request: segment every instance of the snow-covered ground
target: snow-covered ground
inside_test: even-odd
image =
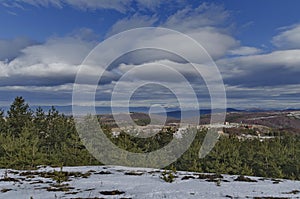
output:
[[[60,172],[60,168],[52,168],[48,167],[33,171],[0,170],[0,198],[14,199],[17,198],[34,199],[41,198],[45,199],[66,198],[157,198],[206,198],[248,198],[261,197],[300,198],[300,181],[265,179],[258,177],[248,177],[257,182],[248,182],[234,181],[238,176],[223,175],[221,179],[216,178],[209,182],[208,178],[198,173],[178,171],[174,182],[168,183],[161,179],[163,170],[140,168],[132,168],[117,166],[87,166],[83,167],[64,167],[62,171],[75,172],[73,176],[71,176],[67,182],[58,183],[48,175],[55,170]],[[55,190],[61,187],[65,190],[62,191]],[[113,193],[108,193],[111,191],[116,191]]]

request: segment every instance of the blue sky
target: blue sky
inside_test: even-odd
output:
[[[63,36],[83,27],[92,29],[100,36],[104,36],[109,29],[116,21],[126,17],[134,15],[137,12],[121,13],[113,9],[103,9],[95,10],[92,8],[77,8],[67,4],[62,9],[52,5],[44,6],[39,5],[35,6],[24,3],[17,3],[23,8],[5,6],[6,3],[10,5],[12,1],[8,1],[2,0],[3,2],[0,6],[1,11],[0,16],[0,21],[3,27],[8,27],[1,31],[1,39],[10,39],[21,36],[30,38],[41,42],[54,35]],[[278,32],[277,28],[299,23],[299,10],[300,2],[296,0],[290,0],[289,3],[279,0],[270,0],[262,1],[258,0],[248,1],[216,0],[218,1],[202,1],[205,2],[210,2],[224,6],[230,13],[232,22],[236,27],[236,37],[246,44],[258,46],[264,45],[270,45],[270,39]],[[166,12],[161,8],[155,11],[149,10],[142,12],[146,15],[151,15],[156,14],[163,19],[167,16],[179,10],[170,8]],[[179,7],[183,7],[186,5],[199,6],[199,1],[187,1]]]
[[[228,99],[228,106],[235,108],[299,108],[300,86],[300,24],[299,1],[261,0],[242,1],[232,0],[199,1],[121,0],[111,1],[79,0],[0,0],[0,22],[1,26],[0,39],[0,106],[7,106],[15,96],[22,95],[32,104],[39,105],[70,105],[72,101],[72,88],[78,67],[86,56],[98,43],[115,34],[128,29],[149,26],[170,28],[179,31],[192,37],[204,46],[218,66],[224,81]],[[121,74],[125,74],[128,68],[151,62],[167,63],[172,66],[180,68],[189,80],[193,81],[193,72],[186,70],[187,65],[177,66],[180,62],[168,55],[163,57],[157,53],[149,52],[142,54],[134,54],[118,61],[108,81],[99,90],[97,97],[100,106],[108,103],[110,98],[108,92],[113,87],[113,83],[119,79]],[[199,91],[197,96],[207,102],[209,101],[206,91],[197,86],[198,82],[194,82],[194,89]],[[149,94],[154,96],[158,91],[153,88],[152,92],[139,94],[140,98],[149,100]],[[165,95],[163,102],[171,105],[171,100]]]

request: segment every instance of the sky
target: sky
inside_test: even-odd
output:
[[[217,66],[222,76],[227,96],[227,107],[244,109],[251,108],[277,109],[300,108],[300,1],[294,0],[285,1],[281,0],[258,0],[240,1],[236,0],[192,1],[177,0],[171,1],[153,0],[22,0],[0,0],[0,106],[4,107],[9,105],[16,96],[23,96],[31,105],[55,105],[60,106],[72,104],[72,93],[76,76],[84,60],[97,45],[114,35],[126,30],[143,27],[161,27],[178,31],[189,36],[202,45]],[[188,64],[177,56],[164,52],[149,50],[143,50],[122,56],[115,61],[106,72],[105,78],[99,82],[96,97],[96,105],[105,106],[110,104],[113,89],[117,82],[121,82],[124,93],[130,92],[126,90],[141,82],[137,80],[142,77],[163,82],[174,87],[187,96],[187,102],[190,95],[181,82],[174,81],[175,77],[160,68],[156,65],[164,64],[180,72],[191,84],[197,96],[202,107],[209,107],[210,97],[204,82]],[[167,107],[178,105],[178,100],[174,99],[174,93],[162,86],[152,85],[146,85],[132,93],[132,104],[138,106],[147,106],[155,104],[162,104]],[[126,38],[128,42],[124,42],[124,48],[131,48],[139,38],[155,43],[161,42],[161,38],[147,37],[140,35]],[[185,44],[173,37],[169,36],[166,40],[172,49]],[[142,67],[146,70],[136,70],[129,81],[120,78],[131,69]],[[105,53],[109,56],[117,56],[118,50],[114,49],[113,44]],[[94,75],[92,70],[90,75]]]

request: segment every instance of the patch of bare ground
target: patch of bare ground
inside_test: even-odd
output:
[[[100,194],[105,195],[120,195],[126,193],[124,191],[114,190],[110,191],[101,191]]]
[[[248,177],[246,177],[242,175],[238,176],[235,180],[234,178],[234,181],[249,182],[257,182],[257,180],[252,179]]]

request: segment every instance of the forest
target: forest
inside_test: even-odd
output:
[[[49,110],[45,111],[40,107],[33,111],[23,97],[16,97],[7,112],[0,110],[0,168],[25,169],[36,169],[39,165],[60,166],[101,165],[101,163],[90,154],[81,141],[79,136],[76,131],[74,120],[72,116],[68,116],[61,113],[53,107]],[[280,132],[280,135],[273,139],[262,141],[257,139],[240,141],[234,135],[227,137],[221,137],[211,152],[204,159],[199,159],[198,154],[202,142],[206,134],[206,130],[198,130],[196,136],[190,147],[178,160],[174,162],[165,169],[176,168],[176,170],[181,170],[222,174],[250,175],[257,176],[275,178],[284,178],[296,180],[300,180],[300,136],[286,132]],[[112,136],[110,126],[103,126],[104,132],[111,141],[121,148],[138,153],[143,153],[156,150],[170,142],[173,138],[173,131],[164,132],[160,132],[149,138],[139,138],[133,137],[123,132],[117,137]]]

